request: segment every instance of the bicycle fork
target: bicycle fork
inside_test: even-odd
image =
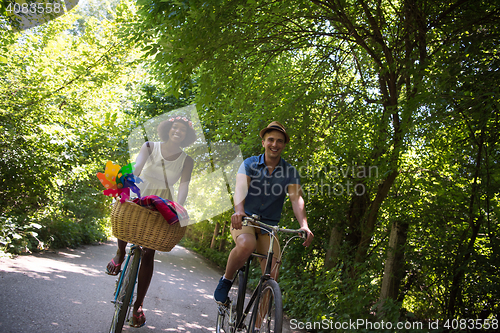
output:
[[[114,304],[118,301],[117,300],[119,292],[117,291],[121,290],[127,267],[131,257],[129,254],[126,258],[126,260],[122,263],[122,267],[124,267],[124,269],[120,272],[119,276],[116,280],[115,284],[114,299],[110,302]]]
[[[139,260],[138,265],[140,268],[140,262],[142,258],[140,249],[138,245],[132,245],[129,251],[129,255],[127,256],[125,261],[122,263],[122,267],[126,268],[121,272],[119,277],[116,281],[115,289],[114,298],[111,303],[115,304],[118,300],[119,293],[118,292],[123,287],[123,281],[126,274],[126,269],[129,268],[128,262],[132,259],[134,255],[139,255]],[[128,281],[134,283],[134,289],[137,281],[139,270],[138,268],[136,275],[132,281]],[[129,302],[129,306],[128,311],[129,313],[133,301],[134,295],[132,294]],[[126,300],[123,300],[123,303],[126,303]],[[139,249],[139,251],[135,250]],[[126,316],[129,317],[129,315]]]
[[[269,274],[264,274],[261,278],[257,287],[253,292],[248,303],[246,307],[241,315],[241,318],[236,318],[237,322],[235,326],[236,330],[248,330],[248,327],[245,327],[244,323],[247,316],[252,308],[252,306],[254,311],[257,311],[260,295],[263,289],[264,282],[271,278]],[[248,281],[250,263],[252,262],[250,257],[245,267],[244,276],[245,282]],[[250,322],[250,327],[253,327],[255,324],[255,319]],[[256,318],[254,315],[253,318]]]

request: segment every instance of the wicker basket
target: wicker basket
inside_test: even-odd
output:
[[[169,225],[158,211],[153,211],[129,201],[122,203],[118,200],[114,206],[111,213],[112,232],[115,237],[122,240],[145,247],[160,251],[169,252],[182,238],[186,231],[186,227],[180,226],[180,223]]]

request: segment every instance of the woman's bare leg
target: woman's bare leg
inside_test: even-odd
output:
[[[143,255],[139,271],[137,289],[137,298],[134,304],[133,313],[134,317],[133,319],[133,323],[138,326],[145,322],[145,317],[143,314],[143,302],[150,284],[154,269],[154,260],[155,250],[143,248]]]
[[[118,239],[117,243],[118,247],[115,257],[109,262],[107,266],[107,270],[108,274],[113,275],[117,275],[121,269],[121,265],[124,259],[126,250],[127,242]]]

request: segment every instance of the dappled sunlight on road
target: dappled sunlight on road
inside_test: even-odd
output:
[[[116,241],[111,241],[98,246],[88,246],[77,249],[68,249],[32,255],[25,255],[12,259],[0,258],[0,303],[9,305],[0,318],[0,332],[42,332],[46,333],[67,332],[104,332],[109,328],[114,308],[110,301],[113,296],[116,277],[105,275],[104,268],[116,251]],[[125,324],[123,332],[171,332],[192,333],[215,332],[215,326],[217,307],[213,299],[213,292],[222,273],[220,269],[210,264],[204,258],[177,245],[170,253],[157,252],[155,258],[155,270],[148,293],[144,301],[144,309],[147,320],[146,325],[139,329],[132,328]]]
[[[64,262],[59,261],[55,259],[43,258],[39,258],[35,261],[34,258],[27,258],[24,262],[13,260],[6,265],[2,265],[2,270],[11,273],[20,273],[33,278],[50,280],[55,278],[62,279],[68,278],[69,277],[63,273],[72,273],[83,274],[89,276],[102,276],[102,270],[100,271],[96,269]]]
[[[111,321],[113,306],[110,302],[113,294],[116,277],[109,276],[104,273],[105,266],[116,252],[116,242],[112,241],[98,246],[88,246],[75,249],[67,249],[31,255],[25,255],[12,259],[4,258],[0,259],[0,281],[3,291],[0,295],[0,302],[11,304],[8,312],[0,321],[0,331],[15,332],[104,332]],[[124,332],[182,332],[188,333],[215,332],[216,306],[212,294],[221,273],[219,269],[211,265],[203,258],[177,245],[170,253],[157,252],[155,256],[155,272],[144,305],[147,322],[143,328],[135,329],[125,325]]]
[[[21,262],[21,260],[11,259],[3,261],[1,266],[1,270],[8,273],[20,273],[33,278],[39,278],[48,280],[57,279],[64,279],[68,278],[68,273],[82,274],[88,276],[102,276],[102,270],[98,270],[94,268],[88,267],[86,265],[76,264],[62,260],[61,257],[68,257],[66,252],[60,252],[57,254],[47,254],[43,255],[51,257],[29,256],[25,256]],[[77,257],[73,255],[73,258]]]
[[[65,249],[30,255],[23,255],[12,258],[0,258],[0,265],[0,303],[9,305],[0,319],[0,332],[100,332],[104,331],[110,320],[100,323],[95,316],[110,318],[113,310],[110,301],[115,279],[104,274],[104,268],[110,255],[114,251],[110,244],[99,246],[88,246],[75,249]]]
[[[215,332],[215,323],[217,307],[213,299],[212,293],[215,288],[221,272],[214,268],[207,266],[206,260],[178,245],[169,253],[158,252],[155,258],[155,271],[152,282],[158,287],[151,287],[144,302],[144,308],[148,323],[140,331],[155,332],[184,332],[188,333],[209,332]],[[136,332],[137,330],[128,327],[123,330],[129,332]]]

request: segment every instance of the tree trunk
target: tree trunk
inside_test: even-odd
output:
[[[217,236],[219,232],[220,226],[220,225],[217,221],[214,230],[213,236],[211,242],[210,249],[213,249],[215,247],[216,239]]]
[[[474,179],[472,185],[468,212],[469,218],[469,228],[465,230],[462,239],[455,261],[453,272],[453,276],[448,305],[448,317],[453,318],[455,314],[457,301],[459,301],[461,296],[461,290],[460,285],[465,274],[467,265],[474,250],[476,240],[481,224],[481,218],[479,217],[475,223],[474,205],[477,205],[479,209],[480,203],[475,201],[476,198],[480,198],[480,173],[484,139],[484,132],[482,129],[478,144],[478,150],[476,159]],[[465,238],[469,231],[472,230],[472,234],[466,247],[465,245]]]
[[[225,250],[226,240],[225,236],[226,228],[227,223],[224,223],[223,225],[222,234],[221,232],[222,236],[223,236],[219,245],[219,252],[223,252]]]
[[[361,263],[365,261],[368,250],[371,243],[371,240],[377,219],[378,214],[380,207],[387,196],[398,174],[398,171],[394,170],[388,176],[385,180],[379,187],[377,194],[375,198],[371,203],[365,223],[363,223],[361,231],[361,238],[358,245],[355,258],[355,262]]]
[[[360,242],[361,238],[361,225],[365,214],[369,206],[369,199],[370,201],[368,190],[362,195],[355,195],[351,197],[347,217],[347,233],[345,237],[346,243],[348,244],[349,252],[350,259],[354,259],[355,250]]]
[[[383,315],[382,308],[386,299],[391,299],[396,300],[398,299],[400,284],[405,275],[404,254],[404,248],[407,238],[408,224],[395,221],[391,227],[391,231],[387,253],[387,258],[384,267],[384,272],[380,296],[380,302],[378,308],[380,314],[379,316]]]
[[[337,264],[339,252],[340,247],[342,239],[342,233],[335,225],[331,231],[330,238],[325,258],[325,268],[328,270],[332,268]]]

